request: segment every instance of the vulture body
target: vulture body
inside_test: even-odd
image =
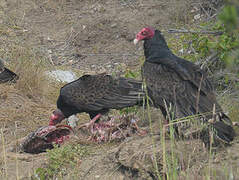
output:
[[[137,81],[133,79],[125,78],[113,78],[112,76],[103,74],[97,75],[85,75],[81,77],[77,80],[67,84],[61,88],[59,96],[57,102],[57,110],[53,112],[51,118],[50,125],[55,124],[61,122],[65,118],[77,113],[85,112],[89,114],[91,119],[100,114],[106,113],[111,109],[120,109],[136,105],[142,103],[144,93],[142,89],[142,82]]]
[[[0,60],[0,83],[2,83],[11,82],[9,81],[13,82],[18,79],[18,76],[13,72],[5,67],[3,62],[4,61]]]
[[[201,119],[197,118],[203,123],[208,123],[208,124],[206,132],[204,130],[200,135],[205,144],[209,144],[209,126],[213,129],[215,140],[221,140],[226,143],[230,143],[233,139],[235,135],[231,120],[223,112],[221,107],[217,102],[211,82],[208,80],[206,72],[204,71],[198,66],[173,54],[169,48],[163,36],[160,31],[149,28],[144,28],[136,35],[135,44],[140,40],[144,40],[144,47],[145,61],[142,67],[142,76],[146,83],[148,94],[152,101],[155,107],[160,108],[164,116],[168,120],[173,120],[183,118],[189,116],[200,115]],[[214,121],[211,123],[207,122],[209,121]],[[178,129],[176,126],[176,133]]]

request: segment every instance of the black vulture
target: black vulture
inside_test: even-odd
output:
[[[143,78],[147,87],[148,95],[156,108],[160,108],[165,118],[169,121],[180,119],[191,116],[192,117],[199,116],[198,120],[203,124],[206,125],[206,132],[205,129],[201,131],[200,136],[205,144],[209,145],[209,128],[212,128],[215,142],[221,142],[215,140],[221,140],[226,143],[230,143],[233,139],[235,135],[231,120],[222,110],[221,106],[218,104],[215,96],[213,87],[207,76],[207,73],[197,65],[191,62],[176,56],[169,48],[161,32],[150,27],[142,29],[136,36],[134,43],[135,44],[142,40],[144,41],[144,49],[145,61],[141,69]],[[175,125],[175,126],[176,135],[179,127]]]

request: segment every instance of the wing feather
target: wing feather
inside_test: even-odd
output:
[[[102,109],[120,109],[126,107],[135,105],[143,100],[144,93],[142,89],[142,82],[132,79],[122,78],[116,79],[111,76],[107,75],[85,75],[75,81],[64,86],[61,90],[61,95],[65,102],[65,103],[70,104],[75,107],[83,111],[99,111]]]

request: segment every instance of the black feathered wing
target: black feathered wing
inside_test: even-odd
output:
[[[173,70],[174,74],[175,72],[181,80],[189,81],[195,88],[200,89],[200,91],[206,94],[213,92],[213,87],[209,80],[207,78],[207,73],[198,66],[189,61],[187,61],[172,54],[168,54],[168,55],[158,59],[153,62],[155,64],[162,65],[169,69]],[[147,61],[150,62],[152,61]]]
[[[15,73],[10,70],[6,68],[4,68],[2,72],[0,70],[0,83],[10,82],[10,81],[14,82],[14,80],[17,80],[19,78]]]
[[[142,101],[144,94],[142,90],[142,83],[136,80],[123,78],[115,79],[108,75],[86,75],[73,82],[68,84],[61,89],[61,94],[62,98],[65,103],[75,107],[82,112],[98,112],[103,111],[109,109],[119,109],[135,105],[141,101]]]
[[[167,67],[163,65],[152,63],[146,61],[143,66],[142,69],[143,76],[147,85],[148,93],[153,102],[155,107],[159,107],[162,111],[165,117],[172,119],[178,119],[183,118],[189,116],[194,116],[198,113],[206,121],[213,118],[214,107],[217,114],[219,121],[210,126],[216,131],[215,135],[220,139],[225,141],[228,143],[233,140],[235,133],[232,127],[231,120],[222,112],[222,108],[220,106],[217,102],[210,83],[205,76],[202,82],[197,83],[192,83],[192,80],[185,80],[180,76],[174,70]],[[192,73],[193,82],[194,80],[195,82],[197,77],[193,77]]]
[[[144,45],[144,52],[146,59],[147,62],[152,63],[156,65],[161,65],[168,69],[172,70],[174,74],[175,72],[181,80],[190,81],[193,87],[194,85],[197,89],[199,88],[204,94],[210,93],[214,90],[210,82],[208,81],[206,72],[203,70],[198,66],[189,61],[183,59],[174,55],[168,47],[166,42],[160,31],[156,30],[155,29],[155,34],[153,38],[145,40]]]
[[[142,71],[144,79],[145,78],[150,97],[153,99],[155,106],[160,107],[165,105],[169,106],[170,104],[174,106],[176,111],[175,118],[179,118],[187,116],[192,115],[198,112],[199,113],[209,112],[213,110],[214,103],[219,110],[221,110],[220,106],[217,103],[215,97],[211,91],[212,90],[207,87],[211,88],[211,85],[206,86],[202,83],[206,78],[205,76],[201,84],[201,90],[196,85],[192,85],[192,80],[183,80],[174,70],[167,67],[163,65],[158,64],[150,63],[146,61],[143,66]]]

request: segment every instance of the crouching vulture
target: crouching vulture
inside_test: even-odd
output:
[[[209,132],[213,132],[214,142],[222,142],[229,143],[233,140],[235,133],[231,121],[227,115],[223,113],[222,109],[217,102],[212,85],[207,76],[206,72],[198,66],[191,62],[176,56],[169,48],[163,36],[159,30],[155,30],[150,27],[142,29],[136,36],[134,43],[135,44],[142,40],[144,41],[144,49],[145,61],[142,67],[141,71],[147,87],[148,94],[155,107],[159,108],[166,119],[171,122],[175,122],[177,120],[184,119],[190,116],[195,118],[197,116],[196,122],[204,123],[204,128],[200,130],[200,137],[207,146],[210,141]],[[177,135],[180,123],[175,123],[174,126]],[[188,126],[184,124],[186,128]],[[182,127],[183,123],[181,123]]]
[[[0,83],[13,82],[18,79],[18,76],[13,72],[4,66],[4,64],[2,60],[0,58]]]
[[[63,86],[60,91],[60,94],[57,101],[57,109],[53,113],[50,118],[49,125],[54,125],[61,122],[64,119],[74,114],[85,112],[89,114],[91,119],[93,118],[94,120],[90,122],[95,122],[101,115],[107,113],[111,109],[121,109],[127,107],[133,106],[141,103],[143,99],[144,95],[142,88],[142,82],[133,79],[125,78],[113,78],[112,76],[104,74],[99,74],[97,75],[84,75],[77,80],[74,81]]]

